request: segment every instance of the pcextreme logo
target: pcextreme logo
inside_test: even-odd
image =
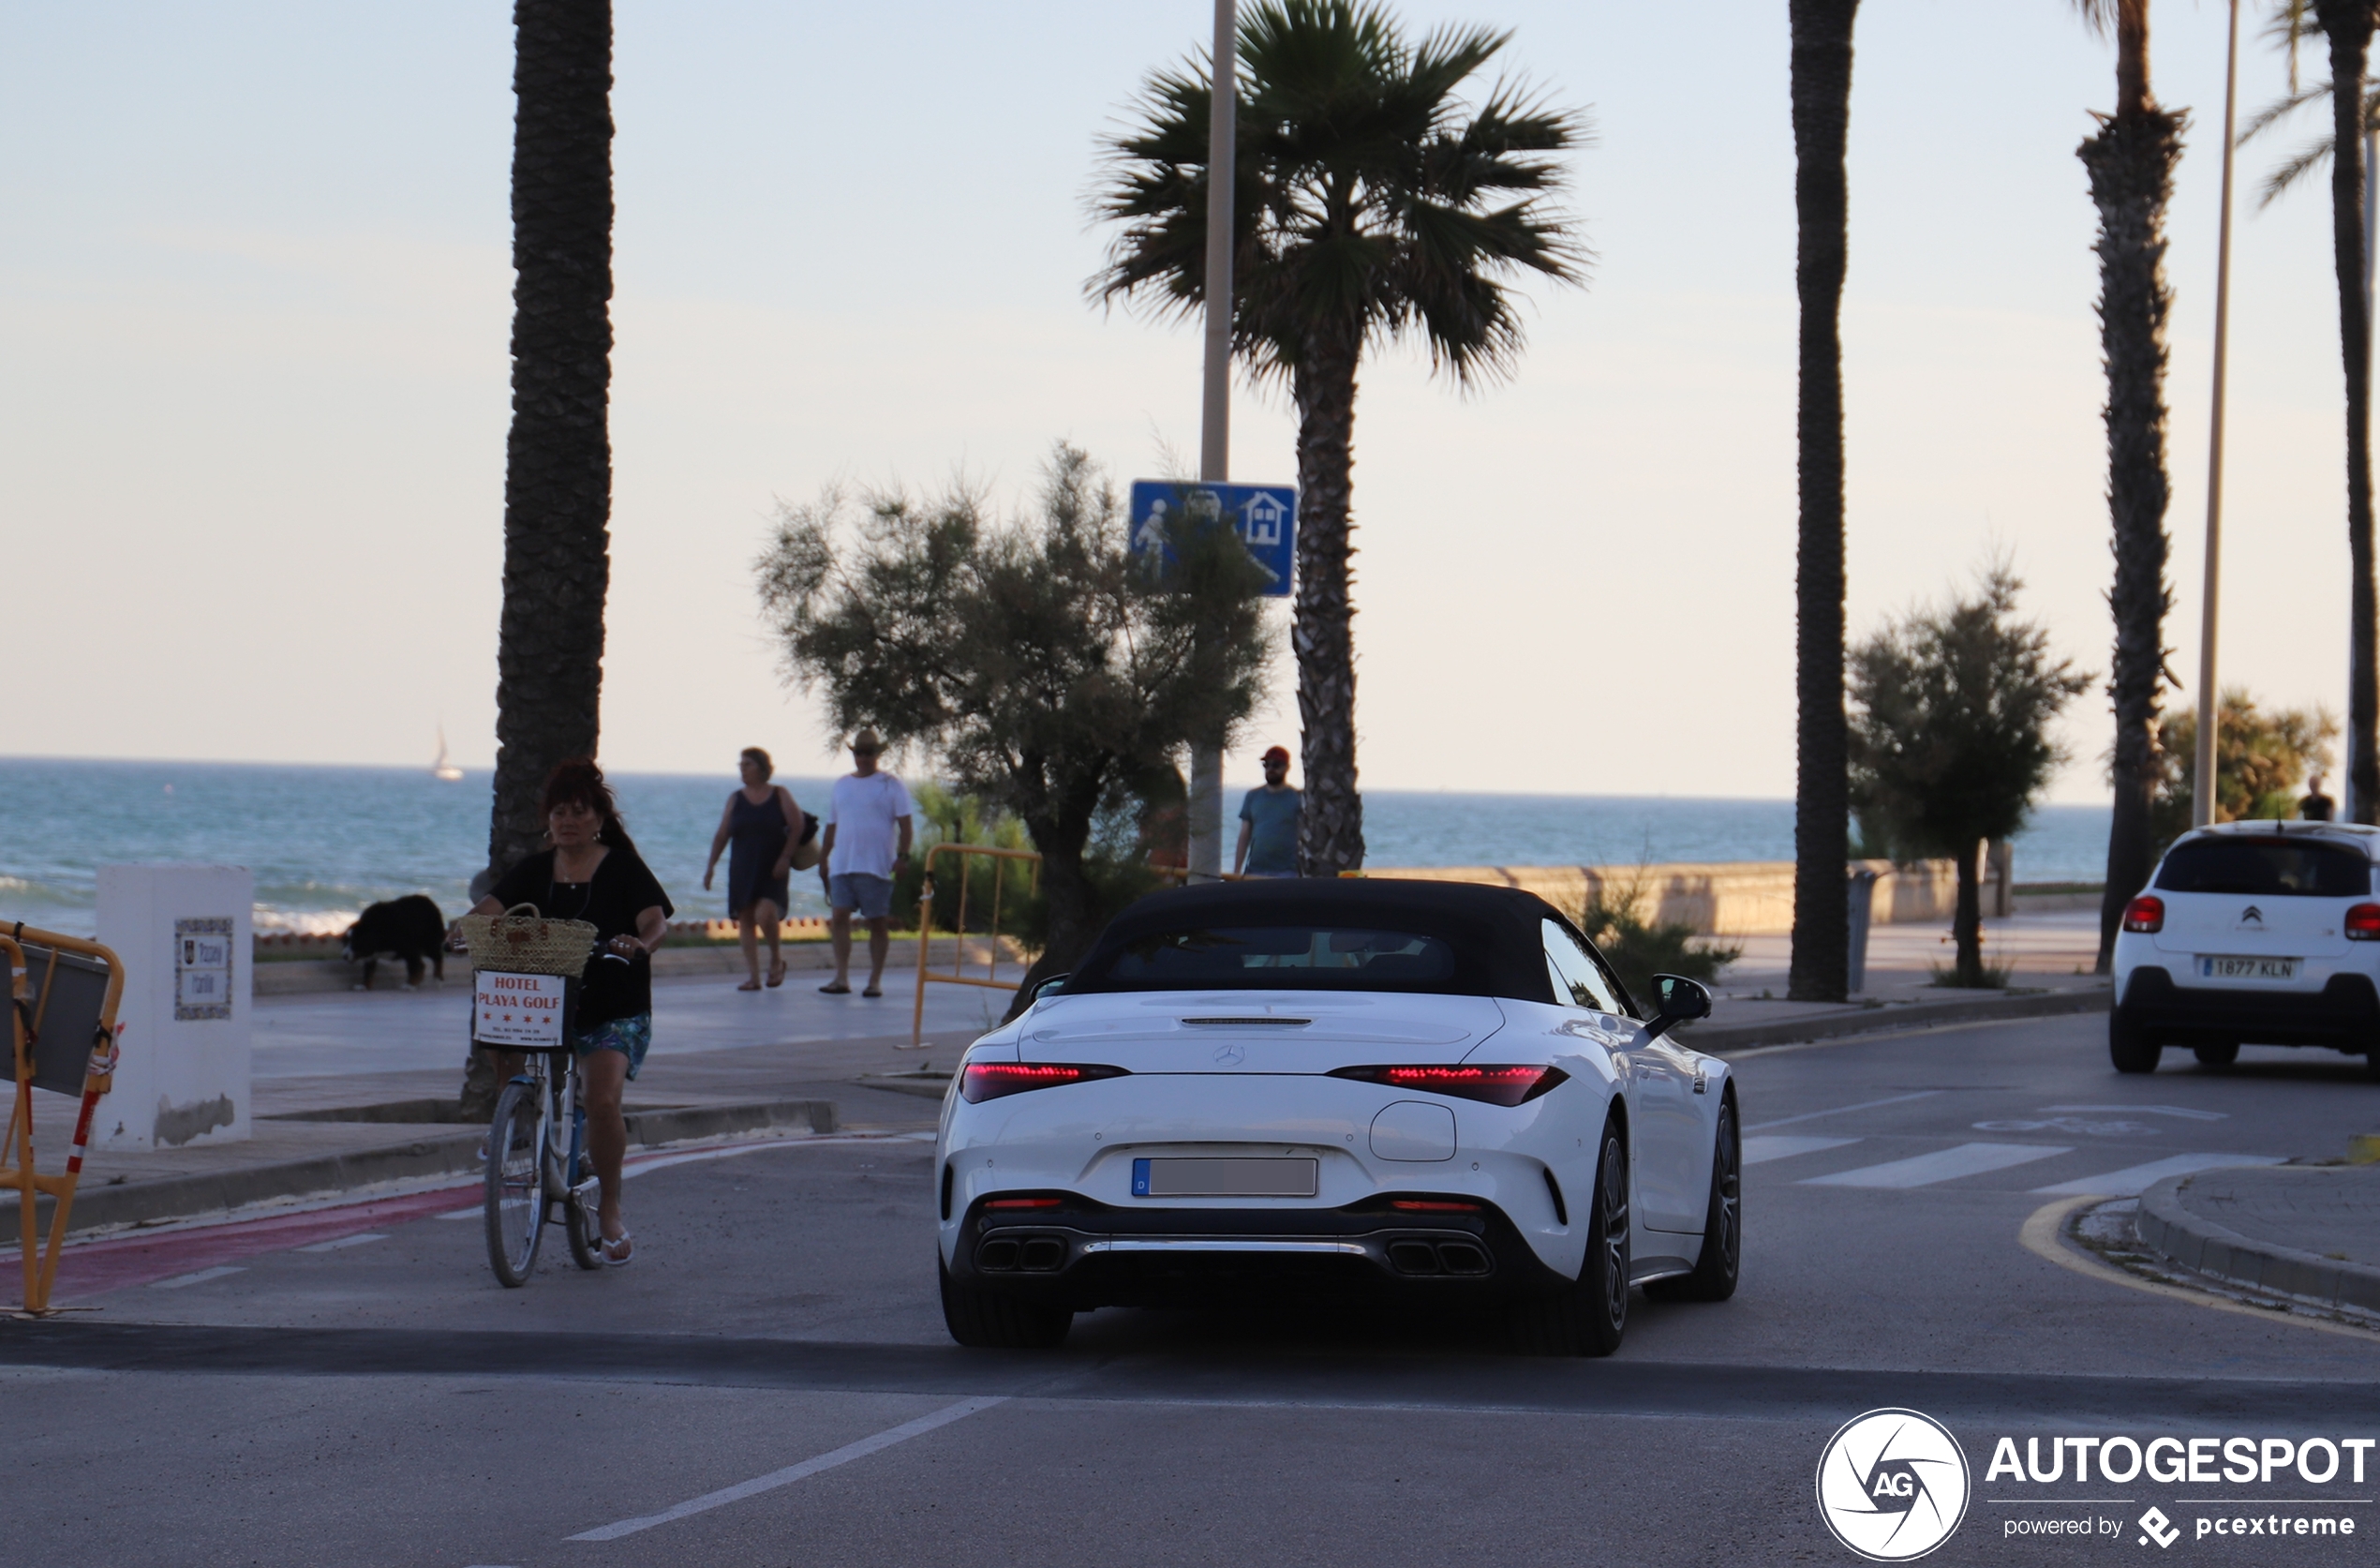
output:
[[[1889,1408],[1867,1411],[1837,1430],[1822,1450],[1815,1486],[1821,1516],[1835,1537],[1856,1555],[1875,1562],[1912,1561],[1931,1552],[1956,1531],[1967,1511],[1972,1486],[1965,1453],[1948,1428],[1917,1411]]]

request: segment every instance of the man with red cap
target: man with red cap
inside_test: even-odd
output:
[[[1249,878],[1295,877],[1298,874],[1297,856],[1302,794],[1285,783],[1290,757],[1285,748],[1275,745],[1262,754],[1265,785],[1248,791],[1240,813],[1241,828],[1232,869]]]

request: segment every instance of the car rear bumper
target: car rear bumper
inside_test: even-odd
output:
[[[2116,1011],[2121,1023],[2183,1044],[2194,1038],[2224,1038],[2260,1044],[2325,1046],[2358,1053],[2380,1048],[2380,996],[2368,976],[2335,973],[2319,991],[2179,986],[2163,966],[2144,965],[2130,973]]]
[[[951,1271],[1006,1292],[1085,1310],[1103,1306],[1181,1306],[1293,1292],[1301,1296],[1390,1295],[1419,1301],[1505,1299],[1568,1284],[1539,1259],[1508,1217],[1489,1203],[1471,1213],[1401,1213],[1391,1208],[1394,1194],[1334,1209],[1121,1209],[1067,1194],[1059,1205],[1046,1210],[989,1211],[976,1204],[959,1227]],[[1442,1195],[1413,1194],[1416,1199],[1442,1202]]]

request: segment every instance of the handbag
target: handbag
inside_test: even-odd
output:
[[[466,915],[457,922],[474,967],[581,978],[597,941],[598,928],[589,921],[545,918],[538,914],[534,904],[523,903],[498,916]]]
[[[805,872],[815,868],[821,859],[818,844],[820,826],[819,818],[804,810],[802,830],[797,840],[790,862],[791,870]]]

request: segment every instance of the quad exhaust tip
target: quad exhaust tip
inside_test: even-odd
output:
[[[1068,1253],[1067,1244],[1058,1236],[1037,1235],[1019,1238],[995,1237],[980,1244],[975,1256],[976,1268],[985,1272],[1021,1272],[1054,1273],[1064,1268]]]
[[[1485,1249],[1474,1243],[1465,1241],[1434,1243],[1418,1240],[1406,1240],[1390,1244],[1389,1254],[1391,1264],[1400,1274],[1417,1276],[1479,1277],[1492,1272],[1492,1261]]]

